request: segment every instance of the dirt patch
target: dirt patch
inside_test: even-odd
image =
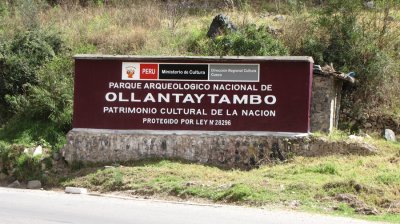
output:
[[[359,193],[363,192],[371,194],[371,193],[381,195],[383,194],[382,190],[376,189],[369,186],[360,184],[353,180],[349,180],[351,181],[346,181],[332,182],[326,183],[323,187],[324,190],[328,191],[332,189],[342,189],[346,191],[347,192],[352,192]]]
[[[396,164],[400,163],[400,152],[397,152],[394,156],[389,159],[390,164],[391,163],[395,163]]]
[[[354,208],[356,213],[366,215],[378,215],[379,213],[379,211],[377,209],[370,207],[364,202],[362,200],[358,199],[358,197],[352,194],[339,194],[335,196],[335,200],[346,203],[351,207]]]
[[[304,139],[300,142],[292,141],[291,147],[293,152],[295,155],[312,157],[313,156],[318,156],[341,155],[347,155],[351,154],[358,155],[375,155],[379,151],[376,147],[361,140],[354,140],[350,139],[343,141],[338,141],[332,140],[322,137],[311,137],[308,142]]]
[[[380,204],[381,207],[386,209],[387,214],[388,213],[395,214],[400,214],[400,200],[395,201],[389,200],[383,200]]]

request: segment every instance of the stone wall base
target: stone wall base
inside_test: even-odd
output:
[[[134,161],[148,159],[178,159],[193,162],[213,165],[224,168],[232,168],[249,169],[276,160],[285,160],[295,155],[308,156],[315,156],[336,153],[348,154],[349,153],[368,154],[374,151],[354,143],[347,143],[337,144],[326,142],[320,139],[314,139],[308,136],[267,136],[245,135],[177,134],[170,134],[128,133],[103,130],[102,131],[90,129],[80,130],[74,129],[67,134],[67,145],[63,148],[62,153],[66,161],[70,164],[77,162],[85,164],[94,163],[99,163],[103,164]]]

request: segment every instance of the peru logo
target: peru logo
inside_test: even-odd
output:
[[[139,70],[140,66],[140,64],[136,63],[127,62],[123,62],[122,65],[122,80],[139,80],[140,78]]]
[[[140,64],[140,79],[147,80],[154,80],[158,79],[158,64],[153,64],[143,63],[145,64]]]

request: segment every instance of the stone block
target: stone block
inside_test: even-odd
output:
[[[87,194],[87,192],[88,192],[86,188],[70,187],[66,187],[65,189],[65,193],[72,194]]]
[[[384,138],[388,141],[396,141],[396,137],[394,132],[390,129],[385,129],[384,132]]]
[[[38,180],[31,180],[33,181],[28,181],[27,188],[30,189],[38,189],[42,188],[42,185],[40,181]]]
[[[19,188],[21,185],[19,181],[17,180],[13,182],[6,187],[13,188]]]
[[[40,145],[36,147],[33,153],[33,156],[38,156],[43,154],[43,150],[42,145],[41,147]]]
[[[137,161],[147,159],[181,159],[186,161],[212,165],[224,168],[229,168],[250,169],[260,165],[277,159],[281,160],[285,158],[285,155],[320,156],[336,154],[359,154],[366,155],[375,153],[376,149],[369,145],[362,142],[334,142],[319,138],[315,138],[307,136],[275,136],[249,135],[195,134],[168,134],[165,132],[155,134],[145,133],[131,133],[108,130],[95,130],[88,129],[84,130],[72,130],[67,134],[68,144],[62,149],[62,153],[66,161],[70,164],[78,163],[89,164],[97,163],[106,165],[121,162]],[[106,143],[107,146],[99,147],[102,143]],[[273,155],[283,155],[273,157]]]

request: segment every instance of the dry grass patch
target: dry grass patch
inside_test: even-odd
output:
[[[112,7],[92,7],[86,8],[78,6],[62,6],[51,8],[45,13],[41,15],[41,23],[45,26],[50,26],[61,31],[70,44],[73,49],[80,47],[82,43],[96,47],[96,53],[111,54],[136,54],[142,50],[146,44],[149,33],[153,30],[158,30],[162,29],[161,18],[161,10],[155,5],[150,4],[148,5],[141,5],[137,7],[128,7],[124,8]]]

